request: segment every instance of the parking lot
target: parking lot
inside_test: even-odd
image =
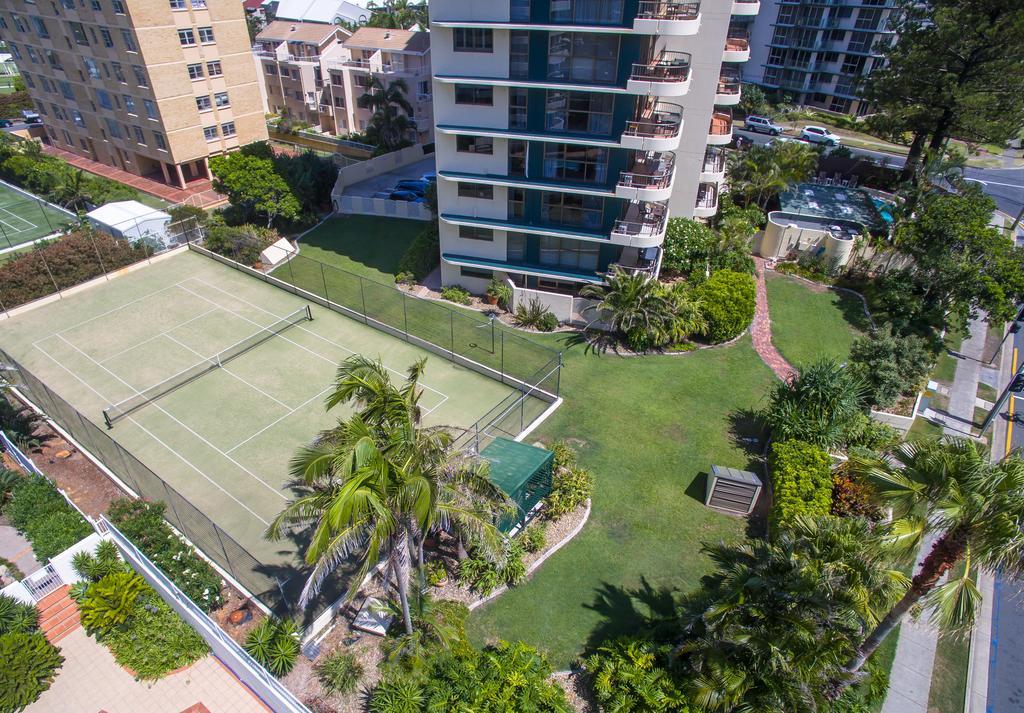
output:
[[[431,156],[415,163],[407,166],[352,185],[345,188],[344,193],[348,196],[373,197],[379,192],[390,191],[398,181],[406,179],[418,179],[425,174],[435,173],[435,160],[433,154]]]

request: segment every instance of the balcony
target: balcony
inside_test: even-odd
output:
[[[645,34],[671,36],[688,36],[697,34],[700,26],[700,2],[677,2],[662,0],[640,0],[637,13],[633,23],[633,29],[638,33]]]
[[[615,196],[622,198],[645,201],[659,201],[666,200],[671,196],[675,169],[674,162],[676,157],[670,152],[638,153],[629,170],[621,173],[615,188]]]
[[[735,16],[753,16],[758,14],[760,9],[760,0],[733,0],[731,14]]]
[[[649,62],[633,64],[632,69],[627,85],[627,90],[631,93],[644,95],[677,97],[686,95],[690,89],[691,71],[691,55],[688,53],[664,51],[655,59]]]
[[[657,247],[641,248],[628,247],[623,249],[617,262],[609,264],[606,274],[611,273],[615,267],[630,273],[646,275],[650,277],[656,277],[660,260],[661,248]]]
[[[717,213],[718,207],[718,186],[713,183],[701,183],[699,186],[694,211],[694,217],[703,218],[712,217]]]
[[[715,95],[714,104],[722,106],[733,106],[737,104],[741,101],[741,81],[739,72],[723,69],[720,75]]]
[[[666,204],[641,201],[631,201],[624,212],[622,218],[616,220],[611,232],[611,241],[615,244],[636,247],[651,247],[661,245],[664,240],[667,225],[668,211]]]
[[[639,118],[627,122],[621,138],[621,147],[646,151],[671,151],[679,147],[683,125],[682,108],[678,105],[661,101],[651,100],[638,114]]]
[[[706,150],[699,177],[700,182],[721,184],[725,178],[726,155],[725,151],[720,148],[712,147],[708,147]]]
[[[736,30],[730,29],[725,43],[725,47],[723,53],[723,62],[745,62],[749,60],[750,56],[750,50],[749,33],[744,30]]]
[[[711,146],[723,146],[731,143],[733,136],[733,119],[730,111],[717,111],[713,113],[711,120],[708,137],[707,144]]]

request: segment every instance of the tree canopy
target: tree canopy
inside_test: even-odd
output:
[[[228,196],[229,201],[241,211],[243,222],[249,222],[258,217],[265,218],[268,228],[276,219],[295,220],[301,215],[301,204],[284,178],[277,173],[272,160],[240,152],[210,157],[209,164],[214,177],[214,188]]]

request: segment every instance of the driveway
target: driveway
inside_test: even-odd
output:
[[[344,195],[355,196],[372,197],[376,192],[392,189],[398,181],[405,179],[417,179],[425,174],[435,172],[435,159],[432,155],[427,158],[410,165],[346,187],[344,191]]]
[[[30,543],[12,527],[8,525],[0,525],[0,557],[11,562],[26,576],[40,569],[40,565],[35,558]]]

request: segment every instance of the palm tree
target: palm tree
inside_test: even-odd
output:
[[[403,79],[397,79],[387,84],[376,74],[370,76],[364,92],[357,100],[357,106],[374,112],[365,134],[372,140],[390,150],[398,146],[406,137],[414,126],[411,118],[414,112],[413,108],[407,99],[408,86]]]
[[[746,203],[753,202],[764,210],[771,199],[791,185],[805,181],[814,173],[819,155],[813,148],[797,142],[785,142],[767,146],[755,146],[744,152],[733,152],[729,158],[729,172],[732,192],[742,197]]]
[[[424,30],[429,25],[428,5],[426,0],[416,3],[405,0],[384,0],[380,6],[371,0],[368,7],[372,14],[366,26],[394,29],[409,29],[417,25]]]
[[[299,448],[289,467],[297,494],[268,526],[267,538],[277,540],[294,527],[312,526],[313,532],[303,558],[312,569],[300,597],[300,606],[306,607],[332,572],[353,556],[360,562],[348,591],[352,598],[371,569],[384,562],[398,593],[406,634],[414,630],[408,601],[412,566],[411,543],[421,538],[430,526],[453,527],[472,536],[487,553],[499,551],[504,540],[494,524],[507,506],[507,496],[489,480],[487,463],[454,448],[451,434],[444,427],[426,427],[421,422],[419,381],[425,368],[425,359],[411,366],[403,383],[396,387],[383,364],[356,355],[339,365],[334,388],[326,400],[328,409],[341,404],[354,404],[356,412],[333,428],[320,433],[312,445]]]
[[[983,446],[966,439],[953,438],[942,440],[907,441],[883,458],[852,458],[854,471],[873,480],[880,498],[894,509],[890,543],[906,556],[916,554],[925,536],[932,532],[938,536],[904,596],[885,615],[844,667],[845,677],[837,683],[840,688],[847,686],[886,637],[897,627],[906,613],[920,602],[934,605],[933,621],[947,631],[963,631],[972,624],[981,596],[975,581],[978,571],[1000,572],[1012,578],[1024,570],[1024,461],[1017,454],[997,464],[989,463]],[[963,561],[963,574],[940,585],[941,579]]]
[[[65,208],[75,210],[82,208],[92,201],[92,196],[88,191],[89,180],[82,169],[74,169],[66,173],[63,181],[56,186],[53,195],[56,203]]]
[[[704,334],[708,326],[703,300],[687,281],[678,281],[663,289],[665,297],[670,304],[672,318],[667,326],[662,329],[659,339],[664,343],[680,343],[695,334]]]
[[[583,297],[599,300],[597,307],[600,318],[609,321],[613,331],[621,334],[633,349],[642,349],[657,345],[665,333],[671,329],[674,319],[673,304],[658,281],[642,273],[627,271],[615,266],[606,277],[606,285],[586,285],[579,294]]]

